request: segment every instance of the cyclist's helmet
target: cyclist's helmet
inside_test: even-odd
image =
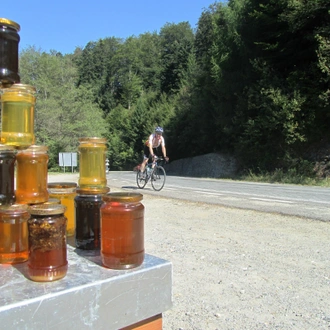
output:
[[[159,134],[162,134],[163,132],[163,128],[159,126],[155,128],[155,132]]]

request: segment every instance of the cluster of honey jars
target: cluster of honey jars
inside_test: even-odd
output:
[[[18,263],[27,261],[29,278],[34,281],[51,281],[65,277],[67,270],[66,232],[67,219],[64,215],[66,208],[59,200],[50,200],[47,186],[48,172],[48,147],[35,144],[34,125],[34,117],[36,98],[36,90],[33,86],[21,84],[18,69],[18,48],[20,27],[17,23],[0,17],[0,95],[1,103],[0,184],[0,263]]]
[[[48,183],[48,147],[35,144],[34,121],[36,98],[36,88],[29,85],[21,84],[18,69],[18,48],[20,27],[17,23],[0,17],[0,76],[1,120],[0,155],[0,263],[17,263],[27,261],[29,278],[34,281],[53,281],[65,277],[68,268],[67,253],[67,236],[74,236],[76,248],[87,250],[100,250],[102,263],[106,267],[114,269],[126,269],[140,266],[144,259],[144,208],[141,194],[129,193],[109,193],[106,176],[106,139],[97,137],[79,138],[79,176],[78,185],[74,182],[58,182]]]
[[[128,269],[141,265],[144,259],[144,207],[141,202],[142,198],[142,194],[123,193],[116,192],[110,194],[106,178],[106,139],[94,137],[92,138],[82,138],[78,147],[80,164],[79,176],[77,192],[75,199],[75,211],[76,217],[75,240],[76,247],[80,249],[100,249],[102,264],[106,267],[114,269]]]

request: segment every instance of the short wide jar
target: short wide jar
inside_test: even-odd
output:
[[[103,196],[104,203],[101,207],[101,257],[103,265],[109,268],[116,269],[127,269],[136,267],[142,264],[144,259],[144,207],[141,201],[144,195],[137,193],[113,192],[115,193],[109,193]]]
[[[12,205],[0,206],[0,263],[15,263],[24,262],[28,259],[29,255],[28,238],[28,227],[27,222],[30,216],[27,210],[27,205],[20,205],[14,204]]]
[[[29,237],[29,248],[30,254],[28,262],[28,275],[31,280],[39,282],[43,282],[54,281],[65,277],[68,268],[67,253],[66,230],[67,219],[64,215],[66,207],[59,204],[42,204],[40,205],[34,205],[29,207],[29,213],[32,215],[28,221]]]

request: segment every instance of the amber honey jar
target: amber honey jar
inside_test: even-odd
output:
[[[87,250],[95,250],[100,249],[100,209],[103,202],[102,198],[104,194],[108,193],[110,189],[108,187],[104,188],[93,189],[85,188],[77,188],[77,195],[74,200],[75,208],[75,223],[76,227],[75,234],[75,244],[77,248]]]
[[[29,240],[29,251],[30,253],[28,263],[28,275],[31,280],[41,282],[54,281],[65,277],[68,267],[66,237],[66,224],[67,220],[64,214],[66,207],[59,204],[43,204],[41,205],[34,205],[29,207],[30,219],[28,220]]]
[[[28,227],[27,222],[29,218],[29,214],[26,205],[20,205],[14,204],[12,205],[0,206],[0,263],[16,263],[23,262],[27,260],[29,255],[28,240]]]
[[[19,57],[19,50],[18,52],[20,37],[18,33],[20,30],[20,25],[15,22],[5,18],[0,18],[0,84],[6,85],[8,84],[19,83],[20,79],[18,71],[19,67],[18,59]]]
[[[36,91],[35,87],[29,85],[19,84],[15,84],[7,88],[3,88],[1,91],[1,104],[2,108],[1,115],[1,142],[4,144],[11,145],[18,149],[24,149],[35,143],[34,126],[34,111],[36,99],[35,95]]]
[[[144,195],[137,193],[113,192],[115,193],[109,193],[103,196],[104,203],[101,207],[101,257],[103,265],[109,268],[116,269],[127,269],[139,266],[143,263],[144,257],[144,207],[141,201]]]
[[[48,148],[45,146],[32,145],[27,149],[18,151],[16,157],[16,189],[15,194],[17,203],[29,204],[45,203],[48,199],[48,192],[47,188],[48,174],[48,156],[47,152]]]
[[[16,154],[14,148],[10,146],[0,144],[0,205],[9,204],[14,204],[15,200],[14,173],[15,167]]]
[[[79,178],[78,183],[79,187],[84,188],[105,188],[107,184],[105,164],[106,160],[106,150],[107,150],[105,138],[92,137],[90,138],[83,138],[79,139],[79,144],[78,148],[79,156]]]
[[[76,192],[77,184],[74,182],[51,182],[53,183],[48,183],[48,187],[49,197],[59,199],[62,205],[65,205],[66,207],[65,215],[67,219],[67,236],[73,236],[75,232],[75,212],[74,199],[76,196]]]

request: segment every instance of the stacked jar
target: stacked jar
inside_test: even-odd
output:
[[[35,145],[34,124],[34,118],[36,98],[36,88],[29,85],[21,84],[18,69],[18,45],[20,38],[18,34],[20,27],[17,23],[0,17],[0,87],[1,107],[0,182],[0,263],[15,263],[29,260],[29,278],[35,281],[52,281],[66,276],[67,263],[65,233],[66,229],[65,206],[55,204],[59,201],[50,200],[47,188],[48,170],[48,147],[40,145]],[[16,175],[16,188],[15,185],[15,173]]]
[[[20,27],[16,22],[4,18],[0,18],[0,78],[1,118],[1,133],[0,156],[0,255],[0,263],[17,263],[26,261],[29,255],[28,244],[28,231],[27,222],[29,215],[26,205],[15,204],[15,179],[16,145],[11,143],[7,143],[10,138],[9,130],[12,123],[15,118],[11,116],[10,110],[12,103],[14,97],[8,96],[10,94],[6,93],[6,88],[11,88],[12,85],[16,83],[20,85],[20,78],[18,72],[18,46],[20,38],[18,34]],[[18,119],[18,122],[21,118],[21,113]]]
[[[75,208],[75,244],[77,248],[87,250],[100,250],[100,209],[103,203],[102,196],[111,190],[107,187],[106,170],[105,166],[107,149],[106,144],[106,139],[97,137],[87,137],[79,139],[79,145],[78,149],[79,155],[79,178],[78,182],[79,186],[76,191],[77,195],[74,200]]]

